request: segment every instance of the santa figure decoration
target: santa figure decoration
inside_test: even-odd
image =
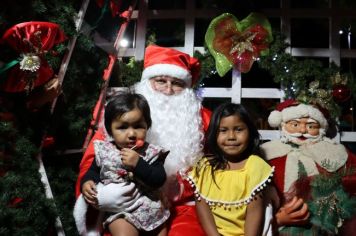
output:
[[[356,232],[353,228],[355,224],[350,223],[356,214],[356,202],[355,198],[356,192],[356,173],[348,171],[356,168],[356,156],[348,151],[343,145],[336,142],[326,136],[329,125],[329,111],[316,104],[311,103],[305,104],[293,99],[289,99],[278,105],[275,110],[271,112],[268,121],[271,127],[279,127],[281,131],[281,139],[264,143],[261,147],[271,165],[275,167],[274,179],[281,201],[282,206],[276,214],[276,220],[280,228],[279,235],[333,235],[339,233],[343,235],[351,235],[350,232]]]

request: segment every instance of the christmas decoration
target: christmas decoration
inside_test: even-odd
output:
[[[51,48],[43,48],[43,54],[33,54],[42,60],[38,71],[20,70],[21,54],[36,51],[34,47],[28,51],[24,51],[20,40],[16,39],[21,47],[16,50],[5,40],[0,46],[0,61],[4,63],[13,61],[13,65],[1,74],[0,84],[7,83],[10,78],[14,83],[20,82],[10,75],[17,66],[19,72],[30,75],[40,74],[43,83],[39,83],[39,78],[35,79],[33,90],[26,93],[24,84],[19,90],[1,91],[0,98],[0,193],[0,235],[56,235],[54,222],[58,216],[62,222],[66,235],[77,235],[72,214],[72,205],[75,201],[73,188],[81,155],[81,151],[62,155],[63,151],[72,148],[80,150],[90,118],[90,114],[96,99],[107,54],[95,46],[92,39],[88,36],[78,33],[73,20],[76,16],[80,2],[68,0],[51,1],[37,0],[21,1],[0,1],[0,8],[6,10],[1,16],[0,38],[12,26],[24,21],[28,22],[39,21],[53,22],[65,32],[68,37],[78,35],[77,42],[61,89],[56,90],[56,80],[46,74],[42,78],[40,73],[44,70],[43,61],[54,71],[59,71],[63,54],[67,50],[66,43],[53,44]],[[50,149],[43,150],[43,160],[54,197],[52,200],[47,199],[41,178],[38,172],[39,166],[35,158],[38,153],[43,131],[47,129],[56,142]],[[33,35],[31,43],[35,45],[37,38],[44,45],[49,45],[52,35],[56,40],[61,33],[57,32],[56,37],[56,29],[49,27],[49,31],[41,31],[42,38],[31,33],[37,27],[29,27],[24,35]],[[50,100],[52,92],[62,92],[66,95],[59,97],[54,116],[50,118],[48,114],[49,106],[46,106]],[[23,200],[12,207],[8,204],[17,197]],[[49,41],[42,42],[47,36]]]
[[[52,78],[53,74],[53,70],[47,62],[45,56],[46,53],[53,48],[53,46],[62,42],[66,39],[64,32],[60,29],[59,25],[49,22],[42,22],[33,21],[29,22],[25,22],[15,25],[6,31],[2,38],[2,41],[11,46],[16,51],[21,54],[21,58],[17,61],[19,65],[10,62],[14,66],[9,73],[5,82],[0,85],[0,90],[8,92],[15,92],[30,91],[39,86],[42,85]]]
[[[55,144],[55,138],[52,136],[46,136],[47,137],[44,137],[42,146],[44,147],[42,148],[49,148]]]
[[[289,45],[284,41],[284,37],[279,34],[275,34],[274,40],[269,49],[270,53],[262,58],[257,62],[259,67],[269,73],[270,73],[276,83],[280,83],[285,95],[285,99],[293,98],[305,103],[311,100],[317,101],[320,105],[326,107],[330,114],[330,118],[337,120],[341,113],[339,105],[335,101],[332,94],[333,86],[339,81],[336,79],[340,74],[340,68],[332,63],[327,67],[323,66],[320,61],[310,59],[298,60],[290,54],[285,52],[286,49]],[[348,80],[346,86],[351,89],[351,94],[356,93],[356,89],[355,84],[352,84],[352,80]],[[345,75],[340,75],[342,79]]]
[[[332,95],[333,99],[338,103],[342,103],[345,102],[350,99],[351,95],[351,90],[345,85],[341,84],[337,84],[333,86]]]
[[[343,224],[344,221],[352,217],[356,212],[356,197],[351,197],[344,191],[342,183],[342,177],[352,174],[352,170],[343,169],[341,173],[336,172],[327,174],[328,173],[323,173],[314,177],[311,183],[312,189],[312,197],[313,201],[308,202],[309,209],[311,213],[311,222],[322,230],[327,232],[330,234],[337,234],[339,229]],[[328,168],[326,166],[331,164],[325,162],[323,167]]]
[[[331,77],[332,85],[333,83],[332,90],[332,94],[333,98],[336,103],[342,103],[348,101],[351,97],[351,87],[350,89],[351,83],[349,82],[354,82],[348,78],[350,77],[346,75],[341,75],[340,73],[336,73],[335,75]]]
[[[239,22],[233,14],[225,13],[213,19],[208,28],[205,37],[205,41],[211,54],[214,56],[216,63],[216,67],[217,71],[222,78],[232,67],[234,67],[241,72],[245,73],[249,71],[254,61],[258,59],[260,55],[266,55],[268,52],[268,47],[272,39],[271,27],[267,19],[263,16],[256,13],[252,13],[243,20]]]
[[[308,89],[300,90],[298,95],[296,97],[297,100],[304,103],[309,104],[314,104],[319,107],[322,111],[325,111],[324,117],[325,116],[328,118],[332,118],[336,119],[340,112],[339,107],[334,101],[331,94],[331,90],[327,89],[320,88],[320,82],[318,81],[312,81],[309,85]]]
[[[100,8],[104,8],[104,11],[107,6],[109,1],[110,6],[110,10],[113,18],[114,17],[118,15],[119,15],[119,11],[122,3],[122,0],[96,0],[97,3]]]

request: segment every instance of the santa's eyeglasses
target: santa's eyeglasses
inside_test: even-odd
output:
[[[186,83],[183,81],[179,79],[167,76],[158,76],[150,79],[153,89],[157,91],[162,92],[166,94],[171,94],[178,93],[185,89],[186,87]]]

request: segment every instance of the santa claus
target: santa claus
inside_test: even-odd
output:
[[[292,99],[278,105],[275,111],[271,112],[268,121],[271,127],[279,127],[281,131],[281,139],[264,143],[261,147],[271,165],[275,167],[274,181],[276,185],[282,205],[276,215],[276,220],[279,227],[279,235],[327,235],[337,234],[344,222],[343,232],[347,235],[351,232],[356,233],[355,229],[350,228],[351,224],[345,224],[350,215],[346,217],[338,211],[343,208],[341,200],[333,197],[332,193],[344,193],[345,201],[356,195],[356,174],[346,175],[340,179],[339,189],[332,189],[327,193],[318,193],[316,187],[321,185],[326,187],[328,183],[319,181],[333,178],[333,174],[356,167],[356,156],[346,150],[342,144],[337,143],[326,136],[329,124],[329,112],[316,104],[304,104]],[[326,227],[321,226],[318,217],[324,211],[336,217],[330,220],[322,219],[331,224]],[[316,176],[326,176],[320,179],[316,183]],[[356,212],[351,209],[350,214],[355,214]],[[318,213],[314,210],[319,207]]]
[[[171,217],[168,235],[173,236],[188,235],[205,235],[198,221],[195,210],[193,193],[189,185],[184,184],[177,175],[178,170],[186,169],[195,164],[203,154],[203,145],[204,131],[207,127],[211,112],[202,108],[200,100],[191,87],[198,81],[200,67],[199,60],[177,50],[152,45],[146,48],[143,71],[141,81],[134,86],[135,91],[145,96],[150,106],[152,119],[152,125],[148,132],[146,139],[149,143],[159,145],[170,151],[165,161],[165,169],[168,177],[163,189],[171,205]],[[80,195],[83,177],[91,165],[94,158],[93,140],[108,138],[104,129],[100,128],[93,137],[86,151],[80,164],[80,171],[76,187],[76,195]],[[104,189],[111,198],[106,204],[113,205],[109,207],[119,207],[129,201],[130,188],[125,189],[112,187]]]

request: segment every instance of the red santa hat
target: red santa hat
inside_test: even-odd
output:
[[[191,86],[195,84],[198,80],[200,71],[200,65],[199,60],[185,53],[178,51],[174,49],[161,47],[153,45],[149,45],[146,49],[144,61],[144,69],[142,75],[141,80],[145,80],[157,76],[169,76],[180,79],[186,82],[187,86]]]
[[[306,117],[309,117],[319,122],[319,123],[322,128],[327,128],[328,125],[327,118],[329,116],[327,110],[326,110],[314,105],[300,103],[293,99],[289,99],[277,105],[276,110],[272,111],[268,118],[268,121],[271,127],[279,127],[282,122],[286,122],[290,120],[295,119]]]

